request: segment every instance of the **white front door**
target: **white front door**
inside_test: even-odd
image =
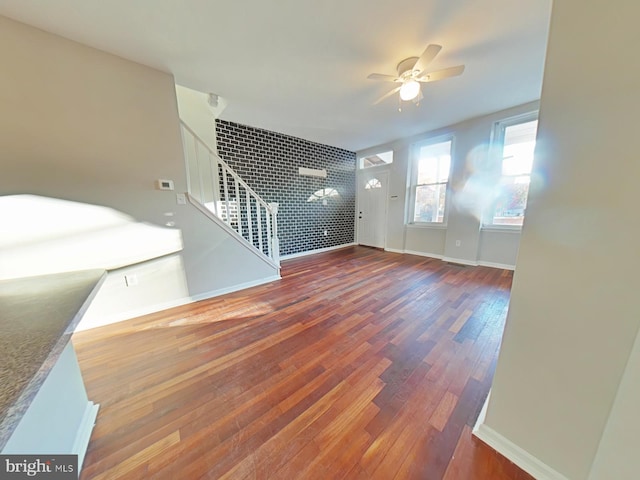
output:
[[[387,207],[386,203],[388,188],[388,172],[380,171],[369,172],[365,171],[360,172],[358,183],[358,244],[380,248],[384,248],[385,244],[386,214]]]

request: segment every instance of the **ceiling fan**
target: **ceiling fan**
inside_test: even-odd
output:
[[[429,44],[420,57],[410,57],[403,60],[397,65],[397,76],[384,74],[372,73],[367,78],[373,80],[377,80],[400,83],[401,85],[395,88],[378,99],[374,104],[375,105],[390,97],[399,91],[399,100],[406,101],[413,101],[417,104],[422,98],[421,83],[431,82],[460,75],[464,72],[465,65],[460,65],[426,73],[426,69],[443,47],[435,44]]]

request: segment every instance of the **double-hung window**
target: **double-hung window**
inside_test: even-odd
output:
[[[446,216],[446,202],[451,163],[452,138],[443,141],[427,142],[415,145],[414,151],[411,193],[413,206],[410,218],[410,223],[421,224],[444,224]]]
[[[485,219],[485,226],[510,227],[520,228],[523,224],[528,195],[535,146],[538,121],[537,112],[502,121],[496,124],[494,134],[495,150],[500,152],[500,175],[492,208]]]

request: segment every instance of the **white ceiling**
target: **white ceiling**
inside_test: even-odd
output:
[[[0,14],[140,63],[173,73],[177,83],[197,90],[217,93],[229,102],[221,118],[352,150],[358,150],[451,124],[539,98],[551,5],[549,0],[177,0],[0,0]],[[424,98],[418,107],[408,102],[399,113],[397,96],[373,106],[375,100],[396,85],[366,80],[371,72],[394,74],[397,63],[407,57],[420,55],[429,42],[444,46],[429,70],[464,64],[467,68],[462,76],[424,85]]]

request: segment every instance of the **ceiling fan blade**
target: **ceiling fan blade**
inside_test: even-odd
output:
[[[416,79],[420,82],[431,82],[440,80],[445,78],[457,76],[461,75],[464,71],[465,67],[463,64],[458,66],[452,67],[432,72],[426,74]]]
[[[433,60],[443,47],[436,44],[429,44],[425,50],[419,58],[413,68],[413,70],[417,70],[419,72],[423,72],[426,68]]]
[[[399,81],[399,78],[395,76],[391,75],[381,74],[377,73],[373,73],[367,76],[367,78],[371,80],[376,80],[387,81],[392,82]]]
[[[380,103],[386,99],[390,97],[399,91],[401,87],[398,87],[393,89],[381,97],[372,104],[375,105],[376,105]]]

